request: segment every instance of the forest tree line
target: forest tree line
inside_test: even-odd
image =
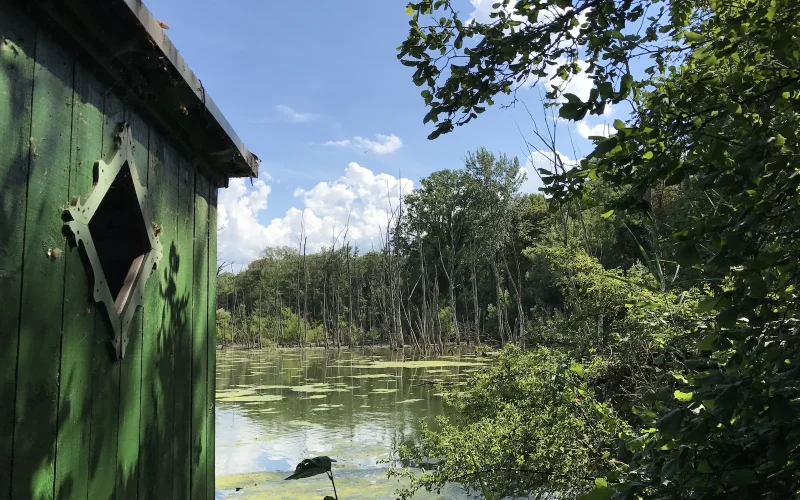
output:
[[[598,207],[577,205],[554,211],[544,195],[519,193],[523,180],[518,159],[480,149],[466,156],[463,169],[437,171],[421,181],[421,186],[392,208],[380,247],[363,251],[346,239],[347,227],[342,227],[329,246],[313,254],[306,253],[304,235],[298,235],[298,247],[265,248],[264,255],[238,274],[223,271],[218,278],[218,342],[249,346],[280,345],[323,345],[339,347],[376,343],[440,349],[448,343],[504,343],[511,341],[524,344],[535,323],[564,308],[564,299],[556,290],[558,277],[547,272],[545,248],[564,255],[580,250],[610,268],[628,268],[647,259],[647,250],[659,254],[660,236],[643,227],[640,221],[604,218]],[[679,188],[661,188],[657,193],[659,212],[665,218],[678,216],[689,196]]]
[[[446,395],[456,412],[400,451],[404,464],[431,465],[422,472],[397,467],[391,473],[412,479],[400,498],[456,481],[488,498],[578,498],[582,500],[797,498],[800,491],[800,341],[800,3],[795,0],[500,0],[490,16],[465,17],[451,0],[420,0],[406,5],[410,28],[398,51],[400,62],[411,69],[432,126],[430,140],[468,124],[495,103],[516,104],[532,80],[544,91],[544,111],[524,129],[531,148],[548,152],[553,164],[539,170],[548,198],[547,230],[523,250],[527,292],[525,350],[510,342],[494,362],[476,374],[466,391]],[[592,115],[603,116],[611,104],[617,112],[612,129],[593,139],[593,150],[573,168],[560,164],[557,146],[569,148],[571,127]],[[587,94],[574,95],[567,81],[589,82]],[[513,266],[503,277],[513,306]]]
[[[318,255],[314,272],[301,246],[286,253],[285,282],[276,301],[319,329],[318,339],[347,344],[358,331],[395,345],[476,341],[505,343],[496,360],[475,374],[466,390],[444,395],[456,413],[399,450],[401,464],[425,466],[423,471],[396,466],[389,473],[411,479],[400,498],[455,482],[491,499],[508,497],[614,499],[796,498],[800,489],[800,325],[800,3],[794,0],[501,0],[487,20],[464,17],[450,0],[419,0],[406,6],[410,27],[397,55],[421,90],[434,139],[476,119],[499,98],[513,103],[533,79],[546,90],[544,108],[523,131],[532,154],[543,154],[552,164],[539,170],[547,197],[519,194],[518,162],[480,150],[468,155],[462,170],[435,172],[393,212],[382,248],[361,254],[338,243]],[[612,133],[593,138],[593,150],[576,165],[564,165],[557,147],[570,144],[563,124],[603,115],[608,105],[627,111],[614,120]],[[241,318],[253,315],[253,288],[237,282],[234,301]],[[565,81],[586,76],[592,85],[587,97],[568,93]]]

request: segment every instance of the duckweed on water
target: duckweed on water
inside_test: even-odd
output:
[[[283,400],[283,396],[277,395],[248,395],[250,396],[227,397],[221,398],[217,401],[224,402],[236,403],[241,402],[271,402]]]
[[[257,390],[270,390],[287,389],[291,389],[292,387],[293,386],[285,385],[260,385],[256,386],[253,386],[252,389]]]
[[[473,367],[478,366],[483,366],[485,363],[473,362],[439,360],[416,360],[414,361],[374,361],[368,364],[355,365],[351,365],[351,368],[358,369],[377,369],[400,368],[434,368],[450,366],[469,366]]]
[[[240,498],[250,500],[271,500],[276,498],[291,499],[316,499],[332,493],[330,483],[325,475],[298,481],[283,481],[290,472],[259,472],[216,477],[216,488],[218,492],[224,492],[224,498]],[[385,469],[379,468],[361,470],[338,467],[334,470],[339,498],[350,500],[373,500],[377,498],[393,498],[394,490],[407,484],[387,477]],[[415,500],[429,500],[447,498],[467,498],[459,490],[457,485],[446,485],[442,491],[441,497],[434,492],[421,491],[414,496]]]
[[[218,391],[215,396],[217,400],[221,400],[223,398],[233,398],[252,395],[256,393],[254,388],[250,388],[248,389],[237,390],[229,391]]]
[[[334,392],[335,390],[334,388],[326,384],[322,383],[314,383],[316,384],[311,384],[293,387],[290,389],[294,392],[309,393],[321,393]]]

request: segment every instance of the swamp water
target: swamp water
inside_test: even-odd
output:
[[[319,499],[332,494],[330,482],[325,475],[294,481],[283,481],[302,459],[325,454],[336,460],[333,471],[340,500],[393,499],[395,490],[406,484],[385,475],[396,446],[416,437],[421,419],[432,424],[436,416],[447,413],[437,382],[445,382],[451,391],[466,383],[470,374],[485,362],[471,353],[423,357],[419,353],[366,348],[349,350],[222,350],[217,353],[216,400],[216,498]],[[443,490],[441,496],[423,492],[414,497],[421,499],[435,498],[458,499],[470,498],[459,488],[454,486]]]

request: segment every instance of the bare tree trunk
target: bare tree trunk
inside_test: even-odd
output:
[[[303,310],[303,345],[307,344],[308,340],[308,299],[308,273],[306,259],[307,238],[304,238],[303,243],[303,261],[302,259],[304,277]]]
[[[328,331],[327,316],[326,312],[327,308],[327,272],[325,272],[325,276],[323,278],[323,300],[322,311],[323,329],[323,333],[325,345],[325,349],[327,350],[328,344]]]
[[[449,271],[443,259],[443,254],[441,249],[441,245],[439,245],[439,258],[448,281],[449,297],[449,305],[451,309],[452,319],[452,324],[453,332],[455,336],[457,345],[460,345],[460,336],[458,328],[456,305],[454,290],[454,276],[455,272],[453,262],[452,264],[452,259],[449,267]]]
[[[495,277],[497,303],[496,312],[497,310],[498,330],[501,341],[501,345],[505,345],[506,341],[504,323],[504,299],[501,286],[499,270],[495,260],[497,256],[495,254],[492,259],[492,266]]]
[[[434,265],[434,276],[433,311],[433,320],[436,327],[436,332],[438,352],[443,353],[444,349],[444,345],[442,337],[442,330],[441,321],[439,315],[439,290],[440,292],[438,281],[438,269]]]
[[[477,277],[476,268],[475,255],[473,250],[472,259],[472,285],[473,289],[474,311],[474,320],[476,340],[477,345],[481,345],[480,332],[480,307],[478,295]]]
[[[351,348],[353,344],[352,340],[353,338],[352,330],[353,318],[353,300],[352,279],[351,270],[350,247],[348,243],[347,250],[347,271],[348,293],[348,344]]]
[[[282,298],[279,294],[278,297],[278,304],[279,310],[278,314],[279,318],[279,334],[281,339],[285,338],[284,337],[284,320],[283,311]]]
[[[424,339],[423,342],[427,345],[431,343],[430,333],[428,321],[428,301],[427,294],[428,286],[427,275],[421,237],[418,228],[417,230],[417,239],[419,252],[420,266],[420,274],[422,281],[422,297],[421,308],[422,308],[420,320],[421,324],[421,335]]]

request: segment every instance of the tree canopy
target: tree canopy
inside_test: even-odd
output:
[[[607,472],[586,498],[752,498],[791,498],[800,488],[797,460],[800,436],[794,423],[798,416],[800,350],[797,346],[800,171],[798,160],[800,121],[800,4],[792,0],[620,0],[526,0],[497,2],[490,22],[462,19],[448,0],[427,0],[407,5],[411,28],[397,55],[402,63],[415,69],[413,77],[429,110],[423,121],[435,122],[431,140],[476,118],[501,94],[518,95],[518,89],[534,81],[549,86],[548,97],[562,119],[581,120],[589,113],[600,114],[608,103],[630,102],[630,119],[615,121],[612,137],[595,139],[594,150],[573,169],[541,169],[552,211],[569,210],[576,216],[575,202],[602,207],[602,219],[626,225],[654,282],[640,285],[657,293],[654,304],[672,304],[661,319],[672,326],[668,334],[644,327],[647,337],[662,344],[640,361],[644,372],[635,397],[618,407],[622,398],[599,383],[593,390],[599,404],[609,402],[631,427],[631,435],[618,434],[624,445],[607,444]],[[566,283],[551,288],[556,295],[577,297],[570,310],[575,334],[591,331],[574,318],[585,316],[588,289],[572,280],[578,269],[565,267]],[[589,76],[593,87],[587,100],[562,92],[563,83],[581,72]],[[667,295],[702,293],[694,308],[677,312]],[[678,217],[664,217],[662,202],[674,193],[682,193],[672,206]],[[654,309],[652,302],[628,300],[628,310]],[[583,351],[581,363],[598,363],[596,355]],[[627,224],[636,220],[645,230],[639,234]]]

